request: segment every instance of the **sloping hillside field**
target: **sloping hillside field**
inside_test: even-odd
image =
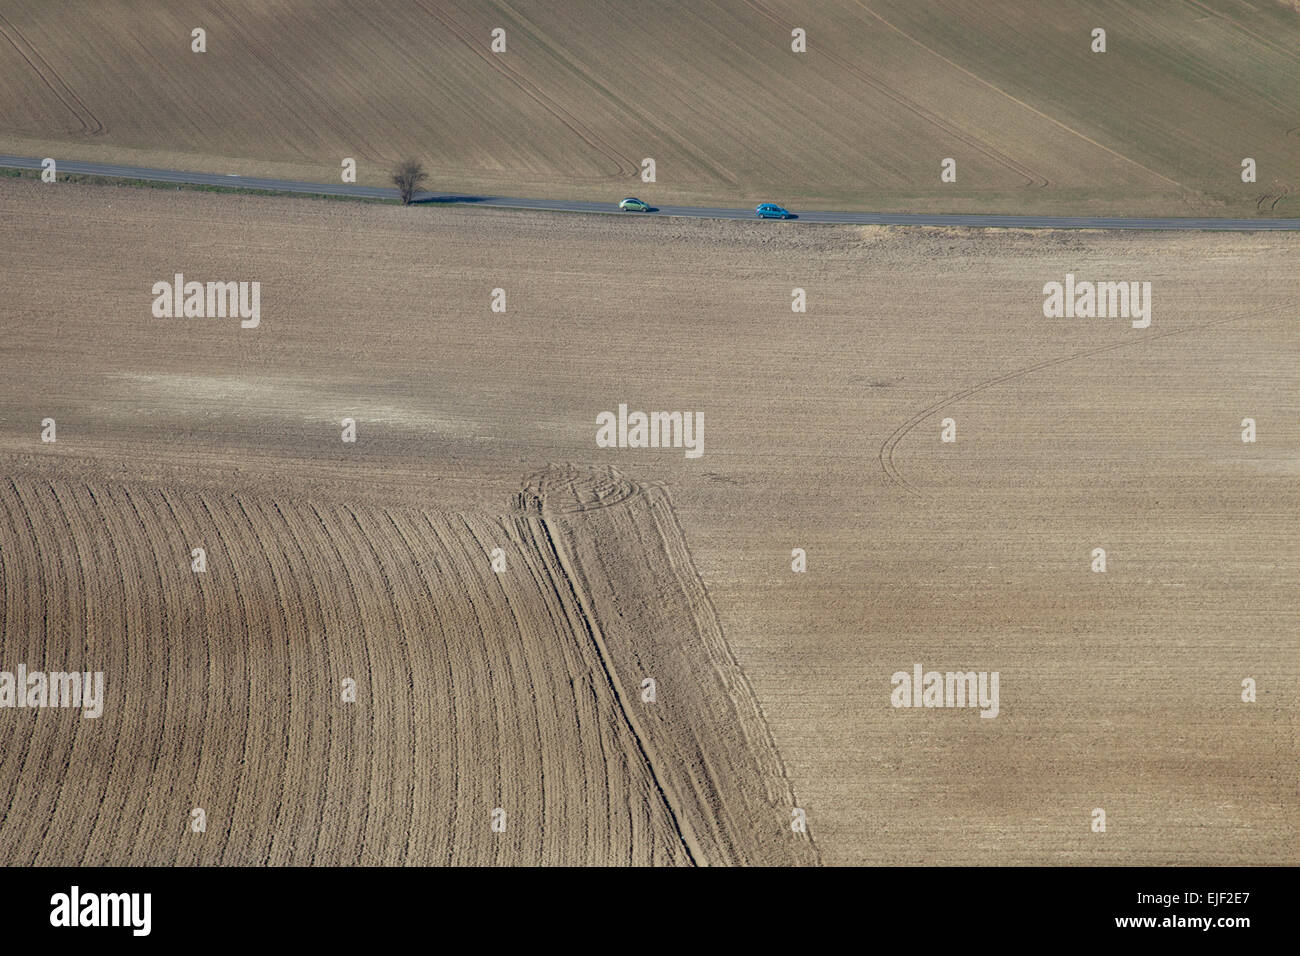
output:
[[[412,0],[297,2],[246,0],[7,0],[0,19],[0,153],[339,183],[344,159],[355,159],[358,183],[383,186],[394,163],[411,156],[427,164],[432,189],[452,193],[616,201],[635,193],[653,204],[746,205],[768,200],[809,208],[904,212],[1296,217],[1300,204],[1300,9],[1280,0],[1055,1],[1047,5],[1020,0],[658,0],[652,4],[595,0]],[[1250,181],[1242,176],[1247,157],[1256,164]]]
[[[0,187],[0,236],[12,269],[0,306],[0,855],[5,864],[1295,864],[1300,609],[1300,239],[1294,235],[978,231],[604,217],[456,207],[375,205],[7,180]]]

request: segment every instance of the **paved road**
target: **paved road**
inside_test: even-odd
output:
[[[890,214],[796,210],[798,222],[857,224],[966,226],[985,227],[1247,231],[1300,230],[1300,219],[1134,218],[1018,216],[1012,215]],[[183,184],[195,184],[271,190],[296,193],[390,199],[398,198],[396,189],[345,184],[329,184],[60,160],[57,166],[59,172]],[[616,213],[618,197],[609,202],[531,199],[456,194],[419,193],[419,201],[525,209],[593,213]],[[664,205],[651,214],[706,219],[753,219],[752,206],[743,209]],[[0,167],[41,169],[41,159],[0,155]]]

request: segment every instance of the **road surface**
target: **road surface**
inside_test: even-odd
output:
[[[1243,231],[1300,230],[1300,219],[1054,217],[1023,215],[889,214],[874,213],[794,210],[797,221],[814,223],[1079,229],[1125,229]],[[58,172],[170,183],[218,186],[297,193],[383,199],[397,199],[396,189],[348,184],[330,184],[61,160],[57,161]],[[617,203],[623,196],[612,197],[610,202],[534,199],[421,192],[417,196],[418,202],[451,203],[509,208],[588,213],[617,213]],[[656,207],[653,215],[711,219],[753,219],[753,207],[741,208],[667,206]],[[40,169],[42,160],[35,158],[0,155],[0,168]],[[648,215],[643,213],[618,213],[626,216]]]

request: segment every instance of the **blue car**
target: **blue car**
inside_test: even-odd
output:
[[[755,208],[755,213],[758,218],[768,218],[787,219],[791,218],[791,213],[779,205],[772,203],[762,203]]]

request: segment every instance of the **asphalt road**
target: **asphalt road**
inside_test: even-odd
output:
[[[1300,219],[1268,219],[1063,217],[1011,215],[899,214],[794,210],[796,221],[817,223],[1039,228],[1259,231],[1300,230]],[[181,171],[66,160],[57,161],[58,172],[182,184],[197,184],[309,194],[397,199],[396,189],[348,184],[329,184]],[[617,203],[623,196],[611,197],[611,202],[533,199],[421,192],[416,201],[525,209],[590,213],[618,213]],[[753,219],[753,207],[741,208],[701,207],[664,205],[649,215],[715,219]],[[0,155],[0,168],[41,169],[41,159]],[[639,213],[619,213],[623,215],[648,215]]]

